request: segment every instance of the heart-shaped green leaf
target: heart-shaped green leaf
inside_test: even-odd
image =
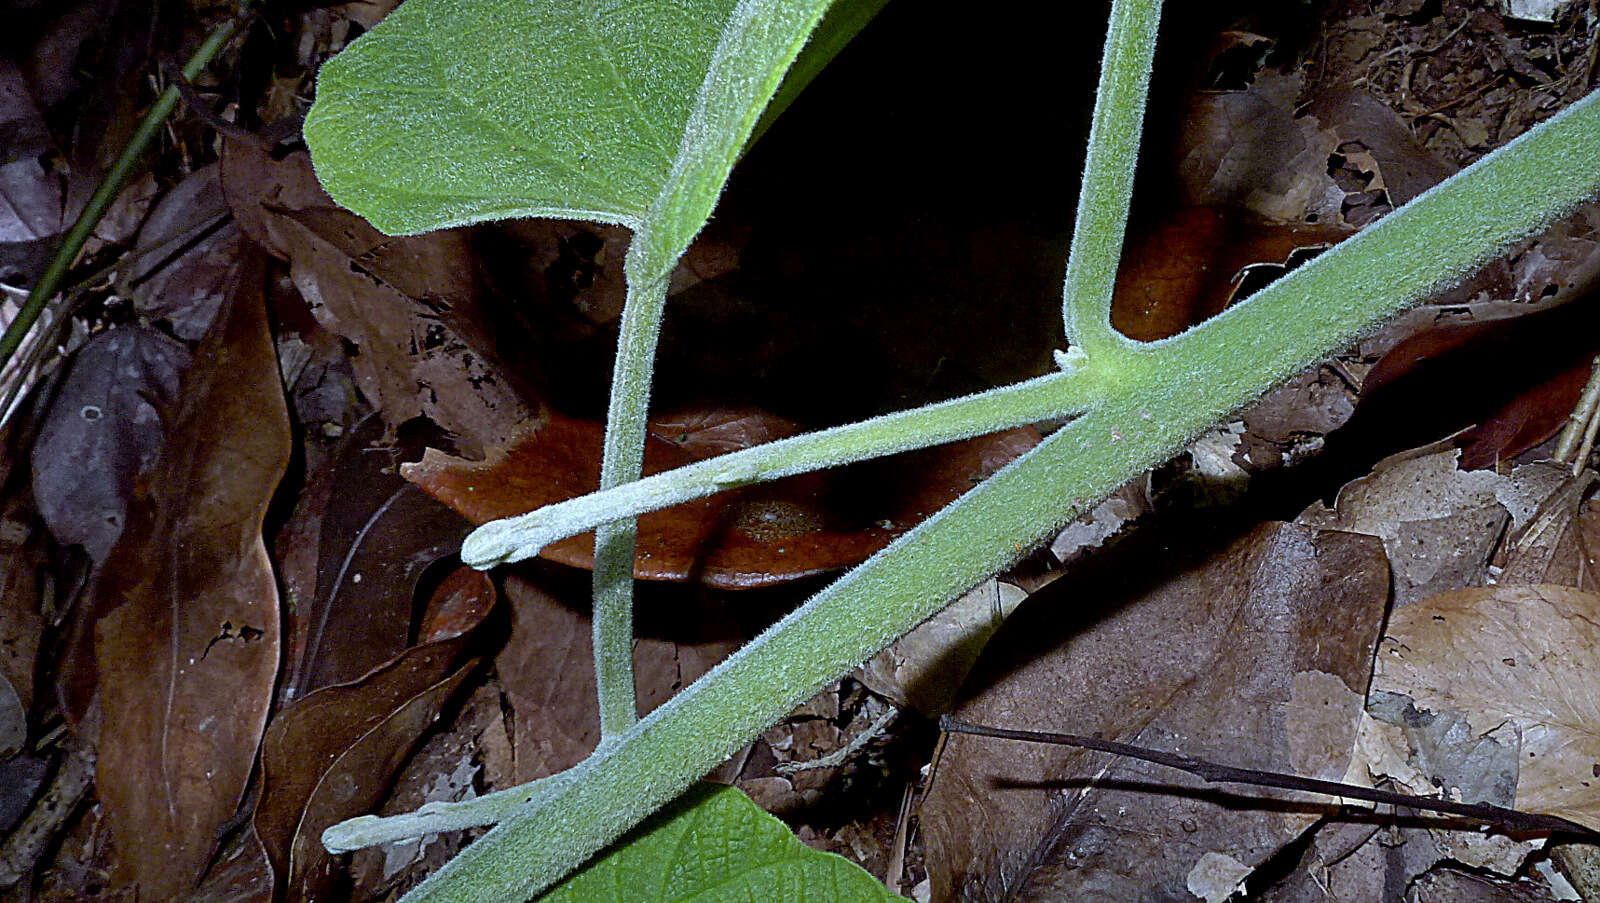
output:
[[[320,70],[317,99],[303,127],[318,175],[333,198],[391,234],[411,233],[493,219],[541,215],[622,224],[637,230],[630,276],[662,278],[706,220],[734,163],[781,83],[780,108],[880,9],[885,0],[844,0],[823,25],[818,39],[784,80],[831,0],[577,0],[537,4],[520,0],[410,0]]]
[[[496,218],[552,216],[637,225],[658,195],[681,145],[683,133],[734,0],[532,3],[521,0],[410,0],[321,69],[317,97],[303,128],[320,178],[332,196],[388,233],[410,233]]]
[[[670,900],[676,903],[720,903],[732,900],[781,900],[796,903],[905,903],[869,873],[840,856],[815,850],[798,841],[783,823],[761,809],[742,792],[730,787],[702,783],[643,823],[611,849],[540,899],[542,903],[651,903]]]

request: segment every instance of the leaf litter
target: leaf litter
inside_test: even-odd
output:
[[[1582,702],[1583,667],[1539,655],[1586,644],[1572,611],[1594,587],[1588,487],[1508,465],[1561,424],[1588,364],[1574,353],[1539,388],[1505,399],[1472,435],[1390,460],[1297,526],[1274,522],[1208,549],[1201,528],[1172,530],[1173,515],[1230,479],[1254,482],[1310,461],[1438,357],[1463,356],[1504,384],[1521,380],[1527,364],[1499,359],[1511,320],[1530,323],[1588,292],[1600,263],[1595,215],[1586,209],[1453,291],[1260,402],[1179,462],[1132,484],[1013,574],[1002,575],[786,720],[718,772],[789,818],[803,840],[866,861],[924,899],[962,867],[974,885],[1164,887],[1179,899],[1223,899],[1242,883],[1260,900],[1381,899],[1383,885],[1470,899],[1550,899],[1545,881],[1463,874],[1450,861],[1525,875],[1528,845],[1447,825],[1378,826],[1324,798],[1283,797],[1270,807],[1125,763],[1034,751],[957,738],[925,779],[933,732],[920,716],[900,714],[877,739],[867,729],[900,706],[928,715],[1009,699],[989,716],[1011,726],[1101,720],[1137,739],[1305,774],[1413,780],[1417,791],[1471,794],[1589,818],[1561,750],[1517,757],[1560,721],[1551,702]],[[300,156],[224,141],[219,169],[196,120],[179,118],[166,167],[125,196],[96,253],[131,252],[114,277],[133,305],[107,305],[110,335],[141,329],[179,349],[204,334],[204,308],[228,293],[246,240],[275,254],[269,300],[301,449],[269,520],[284,586],[285,675],[222,678],[216,694],[309,737],[342,720],[363,732],[327,772],[293,761],[266,768],[266,798],[234,814],[243,779],[230,778],[198,819],[184,864],[217,855],[194,899],[266,900],[348,886],[365,899],[398,892],[462,839],[356,856],[347,878],[313,843],[316,825],[349,813],[464,797],[565,767],[595,743],[582,580],[552,563],[505,575],[506,607],[464,614],[462,648],[438,660],[421,623],[462,518],[425,499],[395,471],[433,488],[454,479],[451,504],[472,520],[586,486],[596,444],[595,386],[602,385],[625,233],[564,224],[485,227],[418,239],[387,240],[331,207]],[[1120,290],[1119,326],[1166,335],[1220,310],[1580,94],[1584,31],[1570,7],[1541,31],[1450,0],[1434,9],[1400,2],[1337,10],[1315,46],[1299,48],[1270,17],[1229,21],[1175,152],[1177,206],[1149,199]],[[875,297],[882,262],[948,259],[1007,275],[954,293],[1034,294],[1060,271],[1047,227],[980,223],[975,231],[1011,247],[1011,258],[945,233],[910,239],[843,220],[762,231],[736,179],[723,215],[673,278],[680,323],[664,348],[663,390],[673,403],[652,429],[661,467],[742,447],[814,425],[818,409],[965,389],[1027,362],[1031,342],[989,352],[976,340],[928,371],[911,336],[867,353],[911,375],[900,384],[871,369],[773,394],[705,391],[745,372],[790,373],[839,342],[797,328],[787,349],[738,324],[802,323],[819,311],[789,281],[803,250],[848,243],[827,272],[841,299]],[[675,523],[638,572],[690,585],[643,596],[637,664],[643,708],[655,706],[762,626],[812,574],[848,566],[1037,440],[1026,432],[953,453],[717,500]],[[94,633],[106,581],[61,622],[71,591],[36,576],[42,555],[19,538],[3,610],[6,673],[26,711],[30,761],[56,763],[56,778],[27,778],[28,791],[80,814],[28,836],[60,839],[55,866],[22,857],[13,831],[4,863],[51,900],[101,896],[82,875],[127,870],[128,815],[112,779],[81,807],[61,747],[37,744],[53,702],[30,686],[37,656]],[[257,108],[264,122],[294,113],[315,63],[382,14],[361,5],[291,16],[296,49],[281,56]],[[91,691],[114,738],[122,672],[139,663],[110,644],[150,625],[100,618],[112,669],[65,654],[60,697],[81,731],[92,738]],[[135,512],[165,488],[151,433],[104,472],[83,524],[121,499]],[[1398,593],[1382,649],[1406,651],[1406,668],[1383,670],[1366,704],[1361,654],[1378,638],[1371,588],[1391,573]],[[1018,830],[976,830],[973,810],[939,809],[951,788],[1017,799]],[[1048,686],[1023,648],[1049,637],[1106,658]],[[1325,596],[1366,600],[1330,613],[1302,598],[1267,628],[1216,614],[1291,604],[1281,587],[1314,577]],[[1133,629],[1171,585],[1228,585],[1166,628]],[[33,60],[21,96],[45,111],[70,100],[77,75],[47,73]],[[1212,656],[1170,693],[1150,666],[1180,641]],[[183,393],[133,390],[124,405],[172,431]],[[36,159],[35,189],[60,185],[63,209],[82,189],[79,169]],[[1146,600],[1094,617],[1066,597],[1097,578],[1111,597]],[[71,490],[72,456],[49,451],[40,463],[58,469],[40,503]],[[316,687],[349,691],[341,720],[311,716]],[[1360,566],[1290,554],[1306,546],[1359,550]],[[1035,786],[985,782],[983,769],[1034,769]],[[110,544],[52,514],[58,543]],[[844,762],[793,773],[778,768],[850,748]],[[1148,834],[1097,843],[1106,825],[1145,824]],[[798,586],[727,595],[710,588],[800,580]],[[1585,330],[1556,317],[1529,344]],[[1011,334],[1033,314],[993,314],[989,325]],[[137,743],[117,742],[102,770],[113,775]],[[887,299],[855,319],[902,317]],[[147,866],[143,895],[174,886]],[[519,471],[493,469],[541,440]],[[205,639],[241,646],[239,623]],[[386,694],[371,688],[400,672],[411,682]],[[1142,549],[1120,577],[1103,564]],[[1282,140],[1238,140],[1264,123]],[[72,146],[69,163],[93,159],[97,147]],[[128,246],[156,191],[164,198]],[[581,540],[560,560],[584,565]],[[256,752],[241,740],[228,768]],[[949,275],[927,265],[925,289]],[[1140,704],[1093,703],[1122,692]],[[756,310],[749,296],[788,299]],[[29,524],[25,505],[3,524]]]

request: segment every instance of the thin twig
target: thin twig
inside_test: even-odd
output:
[[[939,720],[943,731],[996,738],[1079,747],[1145,761],[1189,772],[1210,783],[1234,783],[1285,789],[1335,797],[1344,797],[1453,815],[1485,822],[1508,830],[1560,833],[1591,842],[1600,842],[1600,832],[1560,817],[1511,809],[1484,803],[1467,803],[1381,790],[1348,783],[1329,781],[1276,772],[1239,768],[1190,757],[1087,736],[1000,728],[975,724],[946,715]]]

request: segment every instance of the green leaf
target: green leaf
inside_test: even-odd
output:
[[[864,870],[840,856],[815,850],[798,841],[783,824],[735,788],[702,783],[648,819],[611,849],[543,897],[540,903],[700,903],[780,900],[798,903],[869,903],[873,901],[905,901]]]
[[[317,98],[303,128],[319,177],[333,198],[389,234],[405,234],[493,219],[528,216],[560,217],[643,227],[674,173],[692,186],[687,222],[676,222],[661,250],[673,259],[698,231],[760,114],[783,81],[780,102],[762,123],[763,128],[887,1],[841,0],[787,82],[783,78],[829,1],[809,0],[754,4],[727,0],[580,0],[530,3],[525,0],[410,0],[320,70]]]
[[[527,2],[523,0],[410,0],[321,69],[316,102],[303,127],[319,177],[332,196],[388,233],[410,233],[496,218],[549,216],[638,225],[665,183],[721,33],[736,0]]]

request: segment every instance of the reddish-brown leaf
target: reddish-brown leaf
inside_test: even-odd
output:
[[[113,550],[92,592],[93,610],[107,612],[94,627],[99,706],[105,723],[99,738],[98,791],[113,829],[119,881],[136,884],[145,899],[171,899],[192,888],[215,849],[217,828],[233,814],[244,791],[267,714],[279,656],[278,595],[260,531],[265,509],[290,455],[289,425],[264,305],[262,259],[251,254],[221,316],[202,341],[170,421],[166,446],[149,479],[147,494],[130,505],[129,527]]]
[[[719,494],[642,516],[634,575],[646,580],[695,581],[722,588],[759,587],[839,569],[866,558],[1037,443],[1038,432],[1022,428],[842,469],[813,473]],[[421,462],[403,467],[405,477],[478,524],[590,492],[597,486],[603,428],[599,423],[574,419],[551,410],[507,448],[496,450],[483,462],[464,461],[430,450]],[[799,432],[799,425],[754,409],[690,411],[652,420],[645,450],[646,475]],[[542,557],[580,567],[592,567],[591,533],[547,546]]]

